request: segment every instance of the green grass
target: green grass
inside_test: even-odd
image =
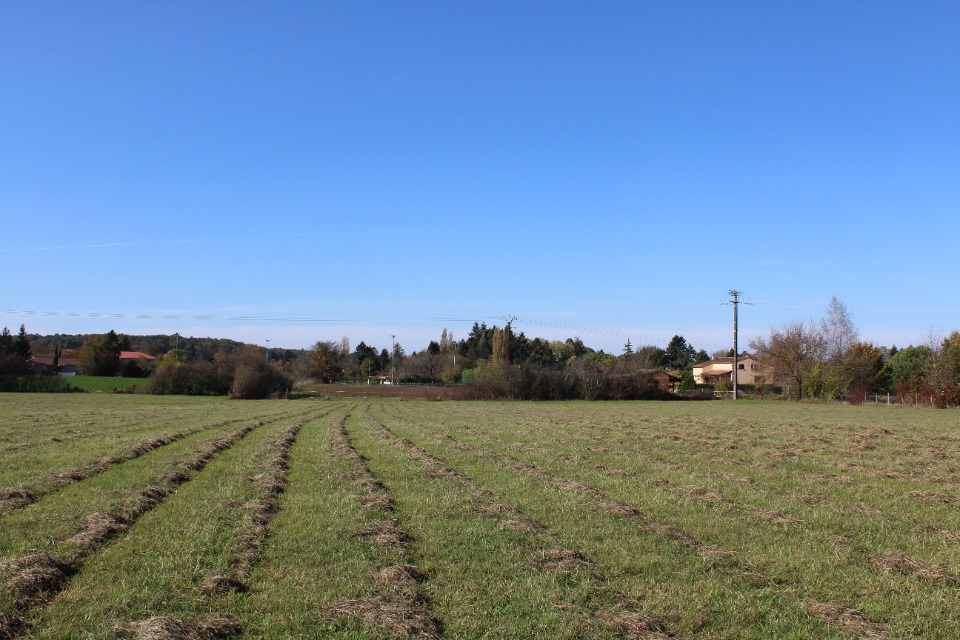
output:
[[[227,617],[249,638],[326,637],[357,640],[387,637],[405,627],[361,614],[364,606],[388,601],[411,620],[420,615],[444,637],[605,638],[853,638],[875,636],[948,640],[960,625],[960,470],[960,412],[925,409],[760,402],[658,403],[522,403],[428,402],[384,398],[250,402],[104,394],[49,395],[0,394],[0,487],[35,490],[36,502],[0,515],[0,563],[39,550],[67,558],[79,548],[71,539],[91,513],[118,511],[174,462],[244,424],[260,425],[189,476],[169,496],[83,558],[82,566],[50,603],[35,605],[28,636],[48,638],[117,637],[122,624],[163,614],[190,621]],[[237,571],[238,533],[250,524],[249,502],[260,490],[252,479],[277,461],[276,435],[306,419],[289,453],[286,483],[244,578],[250,591],[212,596],[198,587],[206,576]],[[62,486],[51,479],[103,456],[118,458],[88,478]],[[385,590],[378,573],[400,564],[409,567],[402,597]],[[122,456],[131,445],[173,432],[184,437],[130,459]],[[363,532],[386,521],[394,522],[403,544],[386,546]],[[0,569],[2,610],[15,615],[9,570]],[[570,564],[550,565],[543,560],[558,550],[569,554]],[[391,502],[371,503],[371,491]]]
[[[113,393],[117,390],[127,391],[131,390],[141,391],[146,386],[148,379],[144,378],[110,377],[77,375],[63,379],[72,387],[95,393]]]

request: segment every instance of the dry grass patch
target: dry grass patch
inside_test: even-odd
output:
[[[379,521],[356,534],[356,536],[363,539],[369,543],[382,548],[402,548],[410,539],[408,535],[403,529],[399,527],[396,519],[391,518]]]
[[[641,612],[630,610],[619,610],[611,612],[602,612],[596,616],[600,621],[611,626],[626,640],[666,640],[671,637],[663,621]]]
[[[4,584],[4,589],[12,595],[17,607],[23,610],[28,610],[42,603],[48,595],[55,593],[75,574],[78,568],[76,563],[60,559],[45,553],[36,553],[0,562],[0,570],[8,576]]]
[[[937,502],[956,506],[960,506],[960,498],[953,494],[947,492],[927,491],[911,491],[906,494],[906,496],[917,500]]]
[[[228,574],[216,574],[208,577],[200,583],[200,587],[203,592],[210,594],[217,594],[221,595],[233,592],[245,593],[249,590],[248,585],[237,576]]]
[[[326,611],[334,616],[342,616],[351,617],[384,630],[390,638],[432,639],[439,636],[437,628],[427,611],[410,603],[405,599],[394,598],[386,596],[376,596],[371,598],[356,600],[342,600],[329,607]]]
[[[765,521],[777,524],[800,526],[804,524],[802,520],[774,511],[751,506],[745,506],[744,510],[758,518]]]
[[[22,508],[34,502],[38,499],[38,495],[32,491],[24,489],[9,489],[0,491],[0,514]]]
[[[228,619],[222,618],[214,618],[204,621],[185,621],[169,615],[160,615],[141,621],[122,625],[119,629],[122,636],[131,640],[219,640],[239,636],[240,629]]]
[[[926,563],[912,558],[902,551],[897,551],[886,552],[873,557],[872,562],[880,568],[889,573],[907,576],[915,577],[925,581],[953,584],[957,582],[955,578],[949,574],[943,566],[939,564]]]
[[[844,631],[858,638],[865,640],[891,640],[886,625],[871,621],[861,612],[844,604],[829,603],[812,600],[808,600],[805,607],[809,613],[828,625],[841,627]]]
[[[129,525],[127,519],[118,514],[97,512],[89,515],[85,518],[85,528],[68,540],[82,547],[97,547],[116,535],[128,529]]]
[[[569,572],[581,567],[589,566],[593,563],[581,553],[573,549],[562,546],[558,546],[548,549],[542,549],[534,553],[530,560],[531,564],[547,571],[558,571]]]

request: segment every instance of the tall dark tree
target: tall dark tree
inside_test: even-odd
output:
[[[663,365],[671,369],[684,370],[695,364],[696,350],[690,345],[686,341],[682,336],[675,335],[671,340],[664,352]]]
[[[119,366],[120,342],[116,333],[112,330],[107,334],[89,336],[81,348],[78,355],[82,372],[86,375],[101,376],[112,376],[118,374]]]
[[[26,332],[24,325],[21,325],[20,330],[13,344],[13,352],[19,357],[26,361],[29,361],[31,354],[31,344]]]

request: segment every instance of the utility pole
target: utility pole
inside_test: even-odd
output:
[[[731,302],[734,308],[733,325],[733,342],[734,346],[733,375],[733,396],[735,400],[738,399],[738,360],[739,356],[738,349],[738,312],[739,298],[742,294],[740,290],[732,289],[727,292],[732,297]]]
[[[392,341],[391,362],[391,386],[395,386],[395,357],[396,353],[395,340],[395,334],[392,334],[391,337]]]

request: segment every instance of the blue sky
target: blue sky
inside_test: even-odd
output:
[[[724,306],[729,288],[742,289],[741,343],[784,323],[821,317],[832,294],[846,303],[863,338],[887,345],[922,344],[929,334],[960,329],[960,291],[956,266],[960,221],[960,3],[919,1],[381,2],[0,1],[0,267],[3,271],[0,324],[40,333],[182,333],[295,348],[344,336],[383,348],[393,335],[408,351],[421,349],[445,327],[464,338],[475,321],[502,325],[506,315],[528,336],[581,337],[588,345],[617,352],[624,343],[665,345],[674,333],[709,351],[731,347],[732,307]]]

